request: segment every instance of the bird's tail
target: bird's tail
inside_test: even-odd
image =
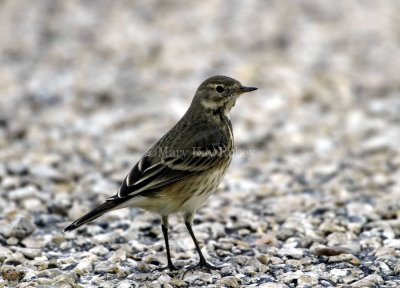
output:
[[[110,200],[112,201],[107,201],[97,207],[91,211],[80,218],[76,220],[64,229],[64,232],[73,230],[88,222],[89,222],[101,216],[105,213],[114,209],[119,204],[114,201]]]

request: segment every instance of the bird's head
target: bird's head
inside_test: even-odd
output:
[[[203,109],[210,110],[208,111],[215,112],[222,111],[226,116],[234,105],[237,99],[240,95],[244,93],[253,91],[258,88],[252,87],[247,87],[243,86],[240,82],[232,78],[224,76],[213,76],[204,81],[199,87],[195,95],[193,102],[196,105],[201,105]]]

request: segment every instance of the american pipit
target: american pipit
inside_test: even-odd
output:
[[[228,115],[240,94],[258,89],[253,87],[246,87],[234,79],[223,76],[214,76],[203,82],[199,87],[188,110],[178,123],[154,145],[150,149],[131,170],[121,185],[117,194],[109,198],[102,204],[69,225],[64,231],[72,230],[112,210],[128,207],[139,207],[160,214],[161,218],[161,225],[166,247],[168,266],[169,270],[177,270],[171,260],[168,238],[168,215],[178,212],[183,212],[185,224],[195,244],[200,260],[196,267],[217,268],[205,260],[192,229],[192,220],[197,209],[202,205],[221,182],[231,161],[234,144],[231,122]]]

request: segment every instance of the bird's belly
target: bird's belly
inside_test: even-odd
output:
[[[137,196],[124,203],[123,207],[138,207],[163,215],[167,215],[179,212],[190,212],[194,211],[201,206],[218,187],[224,176],[230,163],[230,157],[216,167],[198,174],[179,181],[165,187],[158,191],[147,196]]]
[[[197,210],[209,197],[218,187],[222,181],[229,165],[224,166],[226,167],[220,167],[211,171],[204,172],[191,181],[189,181],[194,183],[188,183],[188,189],[190,193],[182,204],[181,203],[180,211],[189,212]]]

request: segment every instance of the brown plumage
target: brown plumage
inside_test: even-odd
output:
[[[200,258],[199,267],[216,268],[208,263],[203,256],[191,227],[192,220],[196,211],[208,198],[221,182],[231,161],[234,145],[232,129],[229,114],[237,99],[243,93],[258,89],[251,87],[244,87],[237,80],[224,76],[214,76],[203,82],[198,89],[188,110],[178,123],[154,145],[149,150],[132,169],[121,185],[117,194],[109,198],[101,205],[75,221],[64,230],[67,231],[72,230],[100,216],[109,211],[126,207],[139,207],[160,214],[162,218],[162,229],[166,243],[168,266],[170,270],[176,269],[171,260],[168,242],[168,215],[183,211],[186,226],[196,246]]]

